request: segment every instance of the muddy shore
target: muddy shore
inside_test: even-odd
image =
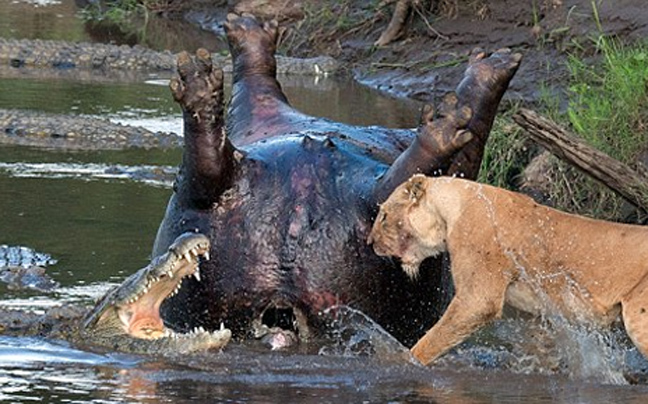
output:
[[[106,119],[81,116],[51,114],[22,110],[12,110],[0,109],[0,144],[6,144],[57,149],[63,148],[71,150],[113,150],[137,147],[146,149],[155,148],[173,148],[182,146],[182,138],[174,133],[152,132],[144,128],[113,123]]]
[[[537,101],[541,92],[548,90],[558,96],[562,93],[568,73],[565,62],[571,53],[586,60],[594,56],[595,40],[602,34],[615,37],[628,44],[648,37],[648,9],[644,0],[607,0],[596,2],[596,10],[590,0],[557,0],[535,1],[502,0],[475,2],[456,2],[460,6],[453,15],[445,15],[441,12],[412,12],[407,28],[400,39],[384,47],[376,48],[373,44],[388,24],[394,6],[384,7],[377,13],[363,7],[361,2],[347,0],[342,2],[352,20],[346,30],[327,30],[338,34],[330,37],[320,33],[321,40],[304,41],[304,38],[316,39],[313,34],[299,27],[310,26],[326,32],[326,28],[297,22],[287,26],[288,31],[280,49],[288,55],[306,57],[316,53],[330,55],[343,62],[357,80],[364,84],[400,97],[407,97],[427,102],[454,88],[463,73],[467,57],[475,47],[490,51],[508,47],[524,54],[524,60],[506,95],[510,99],[532,102]]]

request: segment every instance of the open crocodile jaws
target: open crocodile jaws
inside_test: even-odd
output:
[[[187,334],[177,333],[165,326],[160,315],[160,306],[165,299],[176,294],[181,287],[184,277],[192,276],[200,282],[199,257],[209,260],[210,240],[202,234],[186,233],[177,238],[166,253],[156,258],[146,267],[135,273],[125,280],[122,285],[106,294],[85,319],[82,330],[91,337],[101,339],[116,338],[115,345],[121,344],[117,341],[121,335],[142,341],[129,341],[130,350],[149,352],[157,352],[166,350],[182,353],[223,347],[231,337],[231,332],[221,325],[221,329],[212,332],[206,331],[199,326]]]

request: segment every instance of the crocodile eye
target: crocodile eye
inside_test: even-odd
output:
[[[387,218],[387,214],[386,213],[382,213],[380,220],[380,222],[383,226],[385,223]]]

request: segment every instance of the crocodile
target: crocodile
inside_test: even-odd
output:
[[[49,291],[58,287],[59,283],[55,281],[45,273],[47,266],[56,264],[57,260],[48,255],[23,246],[10,246],[3,243],[0,247],[0,281],[8,284],[7,288],[11,290],[24,289],[30,289],[40,291]]]
[[[201,326],[184,333],[179,333],[166,326],[160,316],[159,308],[163,301],[179,291],[185,278],[190,277],[200,281],[199,261],[209,259],[210,241],[202,234],[186,233],[179,236],[165,253],[152,260],[150,264],[131,275],[120,285],[110,290],[90,309],[72,305],[56,307],[40,313],[6,309],[0,309],[0,333],[7,335],[26,336],[38,336],[69,341],[78,346],[90,348],[96,347],[116,351],[139,354],[164,355],[182,354],[223,348],[230,341],[231,331],[222,326],[215,331],[205,331]]]

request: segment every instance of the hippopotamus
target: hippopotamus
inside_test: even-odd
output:
[[[471,54],[465,74],[456,91],[445,96],[439,106],[425,105],[417,129],[400,129],[353,126],[303,114],[291,106],[276,76],[277,23],[271,21],[263,23],[249,15],[228,15],[225,28],[233,62],[232,95],[224,118],[223,71],[212,64],[209,52],[201,48],[195,55],[179,54],[177,64],[178,75],[170,83],[171,93],[182,109],[184,124],[184,152],[173,191],[153,247],[153,257],[163,253],[180,234],[192,232],[206,235],[211,243],[211,260],[200,262],[200,277],[188,279],[178,294],[164,301],[161,308],[163,321],[173,330],[184,331],[199,327],[213,331],[225,324],[236,338],[260,337],[269,333],[292,333],[301,341],[318,336],[321,311],[341,304],[361,311],[406,345],[415,342],[440,315],[449,290],[440,261],[426,261],[416,284],[394,268],[400,266],[396,260],[377,256],[366,242],[380,203],[401,183],[414,174],[453,175],[475,178],[480,167],[484,148],[502,97],[522,58],[506,48],[489,54],[478,49]]]

